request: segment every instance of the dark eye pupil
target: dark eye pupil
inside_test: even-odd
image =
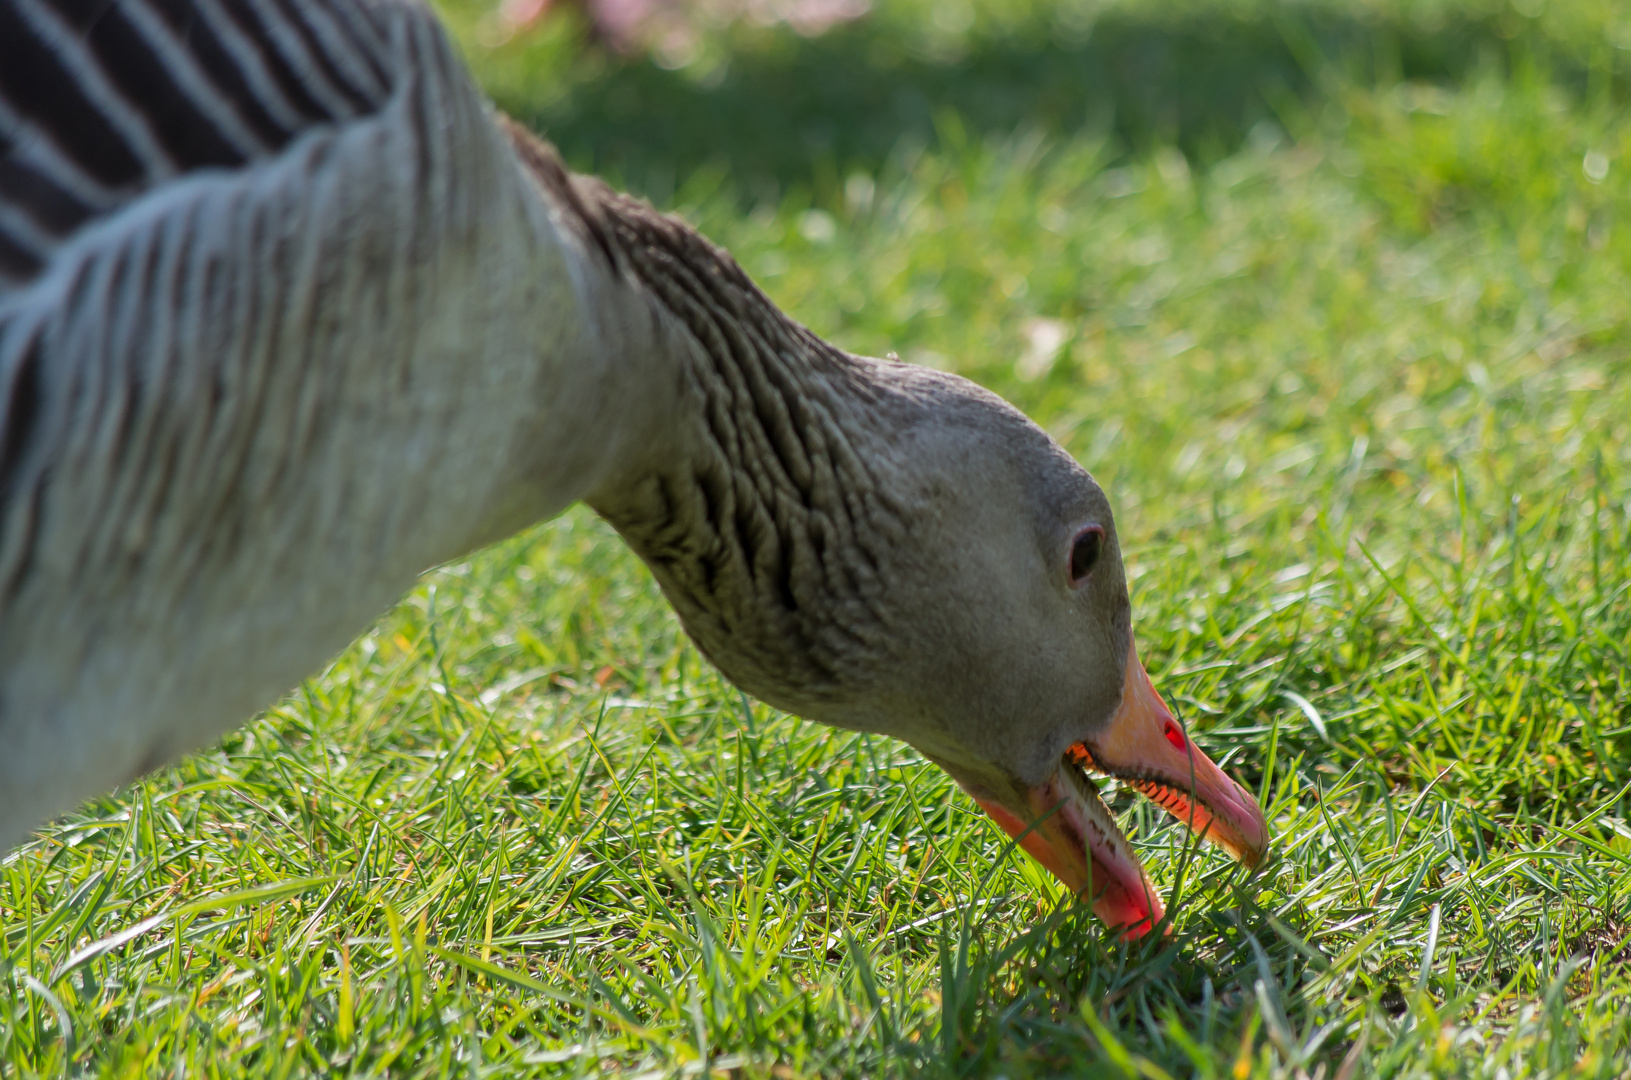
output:
[[[1097,528],[1082,532],[1075,541],[1071,554],[1070,565],[1072,583],[1078,583],[1089,575],[1098,559],[1102,548],[1103,534]]]

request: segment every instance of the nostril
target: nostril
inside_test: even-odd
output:
[[[1164,734],[1168,742],[1177,750],[1181,752],[1186,749],[1186,738],[1175,722],[1168,720],[1164,728]]]

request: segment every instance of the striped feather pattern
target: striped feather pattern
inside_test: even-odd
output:
[[[0,253],[8,287],[0,290],[0,747],[0,850],[43,814],[158,765],[261,707],[341,647],[433,563],[571,502],[584,475],[586,395],[598,369],[576,362],[583,290],[542,201],[431,13],[410,0],[0,0]],[[583,415],[550,423],[545,384]]]
[[[379,111],[394,88],[385,8],[356,0],[0,0],[0,295],[38,276],[57,248],[81,228],[177,176],[212,168],[238,168],[281,152],[299,135],[317,126],[341,123]]]

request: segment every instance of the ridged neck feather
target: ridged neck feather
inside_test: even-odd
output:
[[[847,355],[787,317],[756,287],[730,256],[684,224],[589,178],[569,176],[556,162],[527,160],[535,174],[547,170],[546,188],[582,224],[585,250],[605,261],[627,289],[625,299],[653,320],[660,363],[653,368],[651,392],[665,397],[661,419],[589,501],[647,562],[695,642],[734,682],[780,707],[843,723],[842,706],[871,681],[899,639],[883,603],[889,562],[908,528],[892,491],[890,433],[914,406],[890,381],[891,365]]]

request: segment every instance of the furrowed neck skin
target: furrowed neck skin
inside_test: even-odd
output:
[[[735,682],[765,700],[813,717],[845,724],[843,709],[899,640],[882,605],[887,565],[906,528],[892,500],[888,430],[904,404],[888,385],[887,365],[846,355],[787,318],[756,288],[731,258],[680,222],[582,177],[573,183],[586,221],[629,289],[624,297],[655,324],[647,391],[662,398],[658,411],[631,404],[630,417],[660,417],[624,443],[619,465],[588,499],[646,561],[699,647]]]

